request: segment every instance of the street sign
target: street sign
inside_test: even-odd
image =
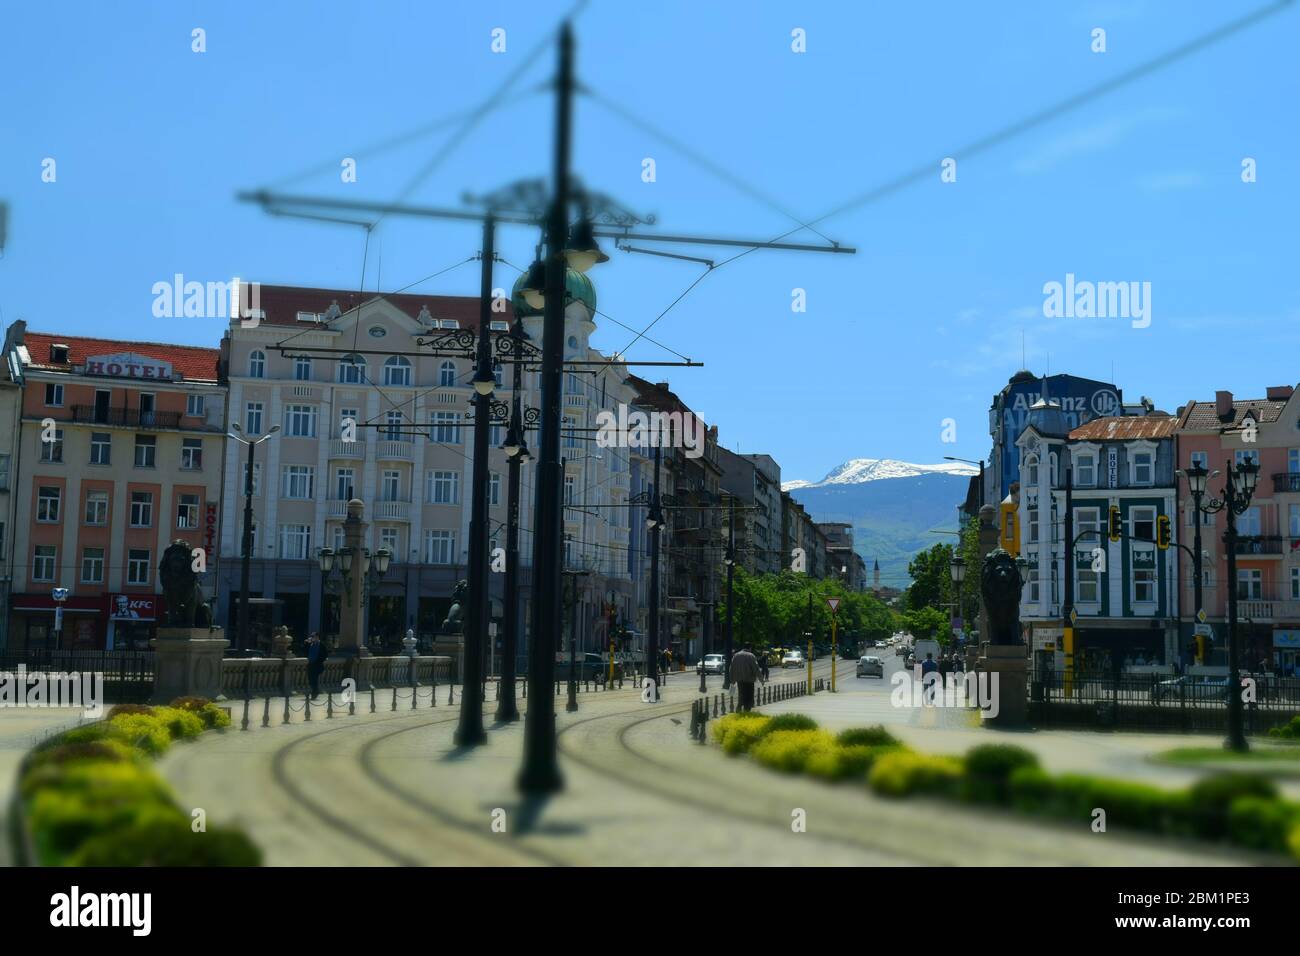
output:
[[[1213,636],[1213,630],[1210,625],[1203,623],[1199,623],[1195,625],[1194,630],[1195,635],[1211,637]]]
[[[1196,615],[1196,619],[1200,624],[1204,624],[1207,620],[1207,616],[1204,610],[1200,608]]]
[[[1072,626],[1076,624],[1078,615],[1076,609],[1072,607],[1069,614],[1070,621]]]
[[[837,610],[839,602],[840,604],[840,599],[836,598],[828,598],[827,603],[834,614]]]

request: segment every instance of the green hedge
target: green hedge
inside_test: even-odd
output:
[[[916,794],[954,796],[958,794],[963,774],[963,762],[957,758],[920,754],[905,749],[883,755],[875,762],[868,776],[868,783],[872,790],[884,796],[901,797]]]
[[[846,746],[863,745],[873,747],[899,745],[899,741],[881,725],[876,725],[871,727],[851,728],[840,732],[837,736],[837,741],[842,745]]]
[[[1009,780],[1014,772],[1023,768],[1036,768],[1039,760],[1034,753],[1023,748],[1006,744],[988,744],[975,747],[967,753],[965,760],[965,773],[960,794],[966,801],[1001,804],[1010,798]]]
[[[837,747],[834,737],[827,731],[813,729],[777,730],[765,733],[750,749],[750,755],[760,763],[786,773],[796,773],[802,771],[805,765],[813,755],[834,751]]]
[[[1295,739],[1300,738],[1300,714],[1293,717],[1288,723],[1278,726],[1269,729],[1268,734],[1271,737],[1285,739]]]
[[[191,739],[222,722],[207,707],[224,717],[228,716],[206,700],[192,705],[180,700],[175,707],[117,705],[102,721],[69,730],[43,743],[25,757],[18,788],[40,865],[107,866],[260,865],[260,852],[240,831],[217,827],[196,834],[169,787],[149,763],[177,740]]]

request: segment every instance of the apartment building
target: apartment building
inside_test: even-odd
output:
[[[782,511],[782,568],[798,570],[798,563],[803,562],[803,572],[814,578],[825,578],[830,565],[827,538],[802,505],[787,492],[781,491]]]
[[[1182,660],[1183,647],[1179,640],[1176,547],[1161,551],[1155,543],[1159,521],[1177,515],[1177,490],[1175,482],[1175,418],[1160,412],[1137,416],[1095,418],[1077,428],[1052,398],[1036,402],[1016,443],[1020,450],[1018,512],[1020,556],[1026,561],[1020,623],[1039,666],[1063,668],[1065,554],[1073,546],[1073,605],[1075,612],[1075,670],[1107,673],[1169,668]],[[1124,534],[1117,543],[1107,539],[1107,522],[1111,506],[1119,507]],[[1072,480],[1073,541],[1066,540],[1066,471]]]
[[[156,570],[164,550],[177,538],[203,550],[212,576],[222,512],[220,493],[226,419],[226,393],[217,349],[33,332],[20,321],[7,330],[6,363],[21,384],[21,419],[10,467],[14,505],[8,649],[15,652],[55,646],[53,588],[67,588],[61,648],[146,649],[164,609]]]
[[[1227,580],[1226,513],[1195,515],[1187,483],[1180,484],[1182,540],[1190,545],[1195,520],[1201,520],[1203,560],[1202,600],[1220,648],[1226,639],[1228,588],[1235,588],[1238,601],[1240,663],[1245,667],[1290,675],[1300,663],[1300,401],[1292,386],[1268,387],[1264,398],[1237,399],[1228,391],[1217,391],[1213,401],[1190,401],[1179,412],[1176,440],[1179,469],[1196,464],[1217,475],[1206,482],[1206,497],[1220,497],[1231,468],[1244,461],[1254,461],[1261,468],[1250,507],[1237,518],[1236,581]],[[1184,618],[1182,622],[1183,642],[1190,642],[1194,613],[1194,572],[1190,556],[1180,555]]]
[[[838,578],[850,591],[864,591],[866,587],[866,569],[864,559],[854,550],[854,529],[852,524],[847,522],[821,522],[816,525],[825,537],[828,559],[828,576]]]
[[[721,488],[735,496],[743,513],[737,515],[737,560],[751,573],[778,573],[783,566],[783,553],[781,543],[781,493],[780,466],[771,456],[764,454],[737,454],[724,448],[719,450],[719,462],[722,469]]]

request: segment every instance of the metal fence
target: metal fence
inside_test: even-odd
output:
[[[104,700],[111,703],[141,703],[148,700],[153,688],[155,655],[153,651],[138,651],[91,649],[68,650],[46,649],[31,649],[17,654],[0,654],[0,672],[17,674],[21,666],[29,676],[96,673],[102,675]]]
[[[338,692],[349,677],[356,681],[356,688],[408,686],[412,684],[447,684],[456,680],[455,663],[452,658],[427,656],[412,658],[403,655],[391,657],[343,658],[327,659],[319,681],[321,690]],[[226,697],[234,699],[252,696],[278,696],[303,692],[309,687],[306,658],[225,658],[222,662],[221,689]]]
[[[1226,679],[1200,676],[1137,675],[1107,676],[1077,675],[1067,682],[1062,671],[1035,674],[1029,685],[1030,718],[1038,726],[1103,728],[1218,733],[1226,732],[1229,686]],[[1246,733],[1260,735],[1300,714],[1300,679],[1257,675],[1242,675],[1253,680],[1254,701],[1243,704]]]

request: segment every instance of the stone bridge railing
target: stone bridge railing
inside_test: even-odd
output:
[[[354,678],[358,692],[372,687],[447,684],[457,680],[454,658],[444,656],[421,656],[413,658],[401,655],[388,657],[327,658],[320,681],[322,691],[339,690],[347,677]],[[221,693],[228,698],[240,699],[251,696],[276,696],[301,693],[309,688],[306,659],[297,657],[269,657],[265,658],[226,658],[221,661]]]

